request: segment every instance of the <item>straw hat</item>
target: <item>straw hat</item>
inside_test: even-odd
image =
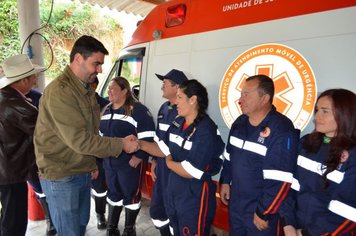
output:
[[[32,75],[44,71],[45,68],[37,65],[33,64],[32,63],[26,54],[19,54],[21,55],[16,55],[5,59],[2,65],[3,72],[4,74],[0,76],[0,89],[1,89],[15,82]]]

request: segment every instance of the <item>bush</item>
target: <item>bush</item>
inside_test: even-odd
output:
[[[86,34],[97,38],[104,43],[111,55],[116,55],[122,46],[122,35],[123,31],[121,26],[117,23],[115,19],[107,15],[103,15],[100,11],[96,10],[88,4],[82,4],[77,0],[73,2],[63,3],[54,1],[54,5],[52,13],[51,8],[52,0],[40,0],[40,11],[41,25],[48,23],[41,33],[48,41],[50,45],[44,39],[44,58],[45,66],[48,67],[53,58],[52,66],[46,71],[46,83],[58,76],[58,75],[69,62],[69,54],[74,41],[82,35]],[[19,54],[21,49],[18,27],[17,8],[16,0],[1,0],[0,13],[0,62],[12,55]],[[36,34],[31,37],[41,37]],[[51,47],[53,51],[53,57],[52,59]],[[51,13],[51,17],[49,21],[48,19]]]

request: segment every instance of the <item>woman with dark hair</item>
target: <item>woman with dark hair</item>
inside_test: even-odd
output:
[[[177,106],[178,116],[169,127],[166,137],[163,141],[158,144],[140,141],[141,150],[146,151],[155,156],[161,157],[165,157],[167,166],[171,171],[168,181],[167,198],[167,215],[169,216],[171,233],[176,236],[183,235],[210,235],[210,227],[215,213],[216,203],[215,197],[216,187],[211,178],[220,171],[222,160],[221,155],[223,152],[224,144],[217,129],[216,125],[206,113],[208,105],[208,96],[206,88],[196,80],[189,80],[180,84],[177,94],[177,98],[176,102]]]
[[[130,154],[123,151],[118,157],[109,157],[104,159],[103,167],[104,167],[107,185],[108,189],[107,198],[109,209],[107,228],[107,235],[120,235],[118,228],[118,223],[123,206],[125,209],[125,228],[122,236],[136,236],[135,225],[136,219],[141,207],[141,185],[145,173],[148,156],[148,154],[140,150]],[[125,137],[132,134],[136,136],[140,140],[153,141],[155,130],[153,119],[148,109],[143,105],[135,100],[131,93],[130,84],[124,77],[116,77],[110,82],[108,94],[111,103],[106,109],[101,119],[100,128],[100,132],[103,136],[114,137]]]
[[[356,97],[353,92],[343,89],[330,89],[321,93],[317,100],[314,117],[315,129],[312,133],[303,137],[301,141],[301,147],[299,153],[295,178],[291,187],[297,191],[297,203],[296,207],[297,225],[297,231],[298,235],[343,235],[356,230],[356,120]]]

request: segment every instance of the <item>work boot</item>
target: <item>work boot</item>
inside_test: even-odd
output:
[[[107,226],[107,231],[106,235],[109,236],[120,236],[120,232],[118,229],[118,224],[120,216],[122,210],[122,206],[113,206],[109,204],[109,212]]]
[[[161,236],[168,236],[172,235],[170,233],[169,224],[165,225],[163,227],[159,228],[159,229]]]
[[[105,215],[103,214],[96,214],[97,222],[97,227],[99,230],[106,229],[107,227],[106,218],[105,220]]]
[[[127,208],[125,208],[125,226],[124,231],[122,235],[123,236],[136,236],[135,225],[136,219],[140,210],[140,208],[136,210],[132,210]]]
[[[46,223],[46,235],[49,236],[56,235],[57,232],[53,224],[50,214],[49,208],[45,197],[38,199],[44,211]]]
[[[106,201],[106,197],[99,197],[95,196],[94,198],[95,202],[95,207],[97,222],[97,227],[99,230],[102,229],[106,229],[107,225],[106,219],[105,219]]]

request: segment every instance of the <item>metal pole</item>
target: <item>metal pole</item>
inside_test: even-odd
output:
[[[18,15],[19,23],[19,31],[21,46],[22,46],[24,42],[34,30],[40,29],[39,0],[17,0]],[[30,44],[32,48],[33,57],[31,58],[33,63],[42,66],[44,65],[43,52],[43,46],[42,42],[43,42],[42,38],[38,35],[33,35],[30,40]],[[35,88],[42,92],[45,86],[44,73],[40,73],[38,80],[38,88]],[[23,53],[27,54],[29,44],[29,40],[27,40],[23,48]],[[37,33],[41,33],[41,31],[37,31]]]

